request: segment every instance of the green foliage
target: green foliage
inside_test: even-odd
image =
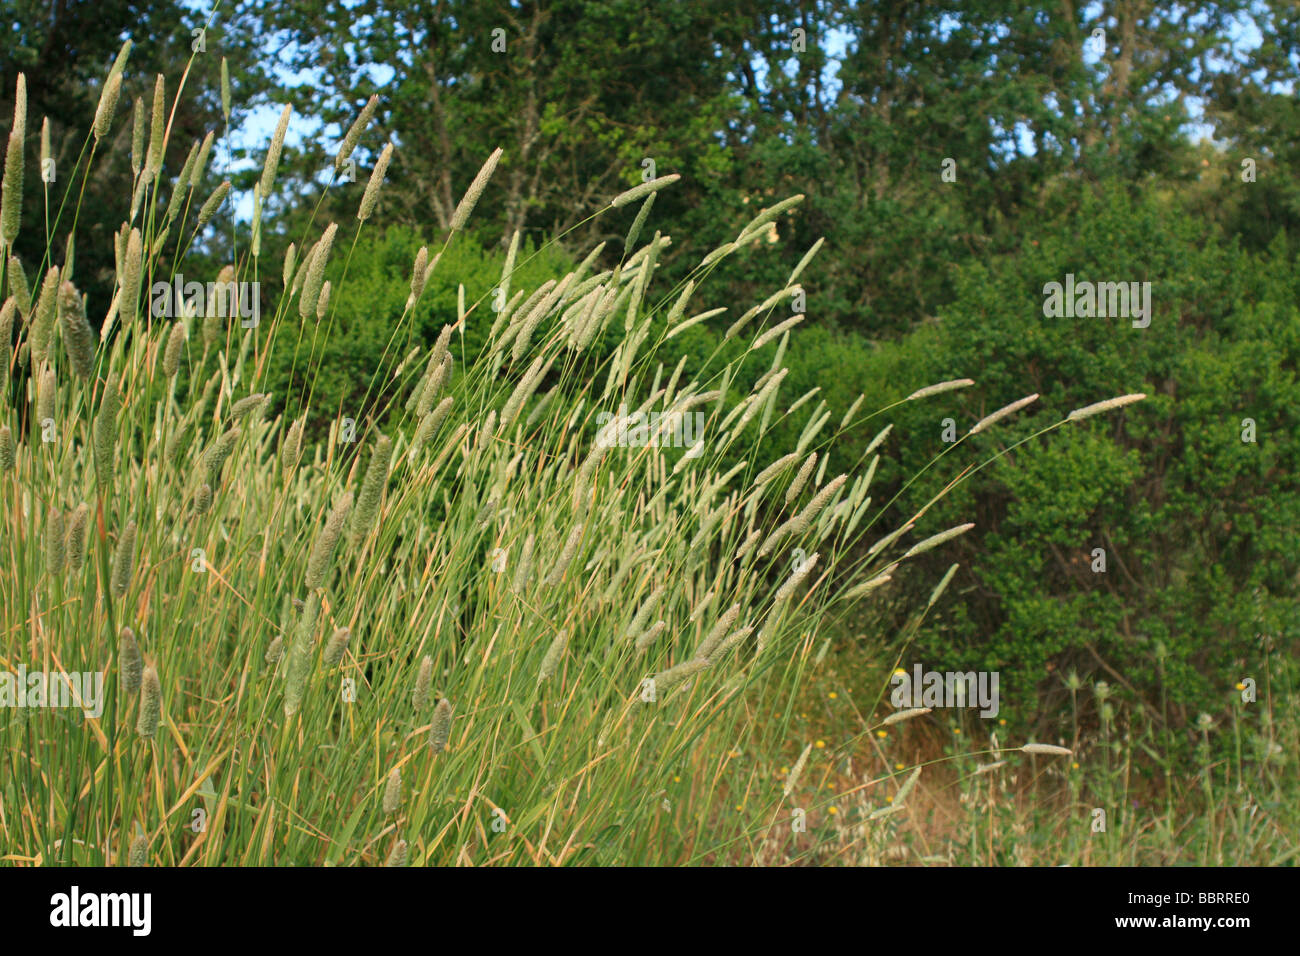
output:
[[[928,364],[935,379],[967,374],[979,381],[958,417],[958,435],[989,410],[1035,391],[1043,396],[1037,404],[972,441],[984,454],[1009,447],[1070,410],[1113,395],[1142,390],[1152,396],[1136,407],[1028,442],[974,477],[933,511],[935,529],[960,518],[976,522],[976,530],[956,544],[970,570],[959,579],[967,614],[921,636],[918,651],[950,667],[1003,668],[1010,710],[1027,722],[1048,713],[1059,690],[1051,671],[1096,672],[1150,703],[1158,685],[1157,648],[1163,648],[1170,705],[1177,720],[1213,708],[1228,687],[1262,667],[1260,634],[1290,643],[1300,632],[1294,596],[1300,555],[1294,531],[1300,511],[1300,392],[1300,327],[1289,258],[1241,253],[1182,210],[1147,193],[1135,196],[1114,189],[1083,197],[1070,230],[1054,222],[1035,232],[1021,255],[961,271],[957,301],[944,316]],[[1083,281],[1151,281],[1153,312],[1150,328],[1133,328],[1127,318],[1044,318],[1043,283],[1063,280],[1068,271]],[[932,439],[903,444],[904,472],[939,451],[939,411],[918,426]],[[938,486],[925,480],[903,498],[916,507]],[[1241,440],[1246,417],[1259,428],[1255,444]],[[1106,549],[1106,572],[1093,571],[1094,548]]]
[[[428,246],[431,259],[440,247],[411,228],[393,225],[382,233],[361,236],[349,255],[333,258],[325,273],[333,287],[328,314],[318,323],[305,323],[297,343],[274,353],[269,388],[277,395],[298,395],[311,383],[312,404],[322,416],[346,415],[360,422],[379,411],[381,416],[398,383],[376,381],[375,371],[417,348],[432,346],[443,326],[457,322],[458,288],[463,284],[467,314],[465,336],[454,338],[453,354],[473,357],[482,350],[495,317],[493,291],[499,286],[506,258],[504,251],[485,250],[465,239],[450,244],[442,253],[418,301],[406,315],[413,263],[421,246]],[[554,244],[536,250],[530,241],[521,243],[511,289],[532,289],[548,279],[558,279],[576,263]]]

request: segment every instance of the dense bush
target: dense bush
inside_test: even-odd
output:
[[[1011,711],[1024,720],[1055,711],[1066,688],[1052,675],[1073,669],[1118,684],[1158,707],[1157,678],[1163,667],[1173,718],[1223,707],[1238,680],[1264,668],[1262,635],[1294,642],[1300,622],[1294,598],[1300,550],[1294,531],[1300,511],[1300,384],[1295,381],[1300,338],[1293,265],[1283,246],[1259,257],[1242,252],[1166,198],[1113,191],[1084,195],[1070,223],[1047,223],[1019,255],[960,271],[956,301],[943,315],[934,348],[925,352],[932,379],[970,374],[980,386],[958,396],[957,435],[984,413],[1032,392],[1042,399],[997,431],[974,439],[981,452],[1009,446],[1101,394],[1147,391],[1152,398],[1125,412],[1028,442],[967,482],[932,511],[935,528],[951,520],[972,520],[978,527],[956,544],[966,568],[955,583],[964,605],[922,636],[919,650],[949,665],[1002,669]],[[1149,328],[1134,328],[1127,318],[1045,318],[1043,286],[1072,272],[1078,280],[1152,282],[1153,317]],[[899,416],[903,470],[909,473],[943,448],[938,410],[931,417]],[[922,481],[905,498],[918,504],[937,489],[935,481]],[[1094,572],[1094,548],[1106,549],[1106,573]],[[1256,441],[1243,441],[1244,419],[1255,421]]]

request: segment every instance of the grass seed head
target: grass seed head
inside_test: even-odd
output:
[[[130,627],[124,627],[120,630],[118,659],[120,680],[123,693],[134,694],[140,690],[142,684],[143,660],[136,636]]]
[[[449,701],[443,697],[437,704],[431,725],[428,739],[430,749],[435,756],[445,749],[449,739],[452,719],[452,707]]]
[[[152,665],[143,669],[140,691],[140,705],[137,723],[137,732],[140,737],[149,739],[154,737],[160,721],[161,711],[161,687],[158,673]]]

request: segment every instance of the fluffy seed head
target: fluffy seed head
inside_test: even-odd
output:
[[[1009,404],[986,416],[970,429],[969,434],[973,435],[982,432],[996,423],[1025,407],[1038,399],[1038,393],[1034,393]]]
[[[135,521],[130,520],[120,534],[112,564],[111,579],[111,589],[113,596],[120,600],[126,597],[134,571],[136,538],[137,532]]]
[[[304,419],[298,418],[290,425],[281,448],[281,467],[286,472],[290,472],[296,467],[301,456],[303,439]]]
[[[201,208],[198,214],[197,226],[201,228],[209,222],[225,200],[232,187],[231,182],[227,180],[222,182],[213,192]]]
[[[47,363],[42,369],[38,380],[36,402],[36,423],[37,427],[43,427],[45,422],[54,419],[55,407],[55,400],[57,385],[53,369]]]
[[[1076,409],[1070,412],[1067,420],[1074,421],[1081,420],[1135,403],[1146,398],[1146,393],[1133,393],[1114,398]]]
[[[157,74],[153,97],[149,145],[144,173],[146,181],[152,181],[160,172],[164,156],[165,138],[165,77],[161,74]]]
[[[93,128],[93,135],[97,142],[102,139],[108,134],[121,90],[122,80],[121,74],[113,73],[103,87],[96,111]]]
[[[391,867],[398,868],[407,866],[409,853],[407,841],[403,840],[398,840],[394,845],[387,858],[385,864],[386,867]]]
[[[116,387],[110,383],[105,388],[100,407],[93,424],[92,446],[97,488],[104,489],[111,485],[114,473],[114,455],[117,432],[117,417],[121,408],[121,396]]]
[[[58,311],[64,345],[75,375],[85,380],[93,374],[95,345],[93,332],[87,320],[83,298],[72,282],[66,281],[61,284],[58,300]]]
[[[130,159],[133,177],[141,174],[144,157],[144,106],[142,97],[138,97],[133,105],[132,118],[132,136],[131,155]]]
[[[680,174],[669,174],[640,184],[619,194],[611,201],[610,205],[615,208],[620,208],[638,200],[645,196],[655,192],[680,179]]]
[[[1038,743],[1028,743],[1019,748],[1022,752],[1041,755],[1069,756],[1073,753],[1070,749],[1060,746]]]
[[[454,232],[462,228],[468,219],[495,169],[504,150],[498,147],[487,159],[457,207],[452,217],[449,228]]]
[[[450,702],[445,698],[440,700],[436,706],[429,734],[429,747],[434,755],[441,753],[445,748],[449,738],[452,719],[452,708]]]
[[[396,812],[400,806],[402,797],[402,789],[400,769],[394,768],[388,776],[385,786],[382,803],[383,813],[390,814]]]
[[[129,849],[128,860],[130,867],[143,867],[148,865],[148,843],[145,835],[139,835],[132,842]]]
[[[158,673],[153,666],[144,667],[140,690],[140,705],[137,723],[137,732],[140,737],[149,739],[154,737],[160,721],[161,711],[161,687]]]
[[[351,533],[354,538],[361,538],[376,526],[379,517],[382,499],[388,476],[392,453],[392,442],[387,436],[380,434],[376,439],[357,501],[357,506],[351,525]]]
[[[418,716],[427,708],[430,697],[433,662],[431,657],[427,655],[422,659],[415,683],[413,694],[413,707]]]
[[[142,682],[143,658],[135,635],[131,628],[125,626],[120,630],[118,659],[121,688],[127,694],[134,694],[140,690]]]
[[[163,369],[165,377],[172,378],[178,373],[185,342],[185,331],[182,323],[177,322],[173,327],[168,337],[163,358]]]
[[[279,661],[283,655],[283,636],[277,635],[270,643],[264,656],[264,662],[272,666]]]
[[[974,379],[958,379],[939,383],[916,390],[904,400],[909,401],[919,399],[975,385]]]
[[[119,303],[119,313],[121,322],[125,326],[134,321],[139,299],[140,280],[143,261],[143,241],[139,229],[132,229],[127,238],[125,260],[123,267],[121,291]]]
[[[292,109],[290,105],[286,105],[283,109],[270,145],[259,184],[261,197],[269,197],[272,192],[272,188],[280,160],[283,145]]]
[[[346,492],[330,512],[322,529],[315,540],[308,562],[306,585],[310,590],[320,587],[323,583],[333,557],[338,541],[352,508],[353,496],[351,492]]]
[[[62,511],[52,504],[48,510],[45,526],[45,570],[51,577],[59,575],[63,572],[66,562],[65,519]]]
[[[2,185],[0,189],[0,243],[11,248],[20,228],[24,170],[24,148],[26,109],[26,92],[25,75],[19,72],[15,102],[14,122],[8,139]]]
[[[378,94],[371,96],[354,122],[347,132],[335,157],[334,168],[336,173],[340,172],[351,156],[362,134],[374,115],[379,101]]]
[[[301,318],[306,319],[314,316],[320,293],[324,280],[324,275],[327,262],[337,229],[337,223],[330,223],[313,249],[303,285],[299,306]]]
[[[51,267],[44,276],[37,298],[28,339],[30,345],[33,368],[38,367],[48,359],[48,348],[53,331],[58,309],[57,303],[60,283],[60,275],[58,267]]]
[[[67,522],[66,541],[66,549],[67,565],[70,571],[75,574],[80,573],[84,565],[86,540],[86,534],[89,510],[88,505],[83,501],[72,513]]]
[[[931,712],[932,708],[926,707],[899,710],[886,717],[882,722],[882,726],[887,726],[913,719],[922,716]]]
[[[342,627],[336,630],[327,644],[322,656],[322,664],[327,669],[332,669],[340,664],[350,641],[350,628]]]
[[[812,473],[817,461],[818,453],[812,452],[799,470],[795,478],[787,490],[785,500],[788,505],[799,495]]]
[[[967,523],[949,529],[925,539],[915,545],[904,554],[904,558],[915,556],[930,550],[948,541],[965,533],[974,527],[974,523]]]
[[[14,467],[16,451],[11,429],[8,425],[2,425],[0,429],[0,474],[10,471]]]
[[[783,788],[783,797],[788,798],[794,790],[801,775],[806,765],[812,749],[812,744],[807,744],[796,762],[790,770]]]
[[[371,216],[376,205],[380,188],[382,186],[393,151],[394,146],[390,143],[385,146],[378,159],[367,184],[357,215],[358,220],[363,222]]]
[[[568,643],[568,632],[562,629],[553,640],[544,657],[539,669],[538,678],[539,684],[547,680],[555,674],[564,656]]]

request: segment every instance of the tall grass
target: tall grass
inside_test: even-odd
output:
[[[4,227],[5,308],[18,317],[16,347],[6,337],[0,414],[15,447],[0,456],[0,667],[104,673],[102,717],[83,717],[79,709],[0,708],[0,845],[9,863],[166,864],[702,863],[812,859],[818,841],[791,824],[794,813],[821,814],[828,796],[796,796],[825,760],[799,730],[795,705],[812,670],[822,665],[826,632],[908,559],[908,534],[924,530],[918,555],[965,530],[936,528],[871,499],[871,460],[840,462],[834,440],[847,429],[878,428],[885,409],[860,414],[856,406],[831,430],[825,405],[781,410],[782,361],[791,341],[775,312],[810,259],[799,263],[787,287],[730,327],[755,341],[742,360],[722,361],[717,353],[668,368],[655,358],[702,292],[713,264],[743,252],[792,201],[742,227],[735,240],[707,255],[687,284],[673,290],[654,287],[655,269],[672,244],[661,234],[599,269],[599,249],[572,274],[515,294],[495,313],[487,302],[466,303],[435,343],[416,343],[410,315],[439,253],[421,255],[413,267],[412,296],[358,409],[320,409],[312,403],[317,359],[336,322],[326,264],[333,255],[346,263],[382,193],[382,173],[369,183],[356,224],[315,223],[284,265],[260,261],[262,207],[273,183],[288,115],[285,111],[257,190],[259,207],[238,258],[214,278],[253,282],[268,269],[285,276],[285,294],[256,328],[189,308],[183,316],[154,319],[150,289],[170,279],[222,209],[229,183],[207,198],[196,195],[206,144],[172,180],[163,166],[168,134],[161,76],[155,86],[148,161],[134,163],[131,216],[115,238],[118,272],[113,302],[85,302],[56,250],[71,248],[81,185],[89,175],[112,111],[100,116],[55,211],[41,263],[18,263],[10,248],[18,226]],[[704,416],[701,444],[606,446],[620,408]],[[894,799],[863,808],[881,828],[918,784],[911,767],[885,775]],[[494,152],[466,193],[442,246],[458,241],[501,152]],[[272,356],[287,351],[300,374],[294,392],[265,395]],[[741,361],[768,361],[770,372],[734,401],[731,390]],[[795,448],[772,446],[773,425],[797,413],[806,423]],[[644,212],[673,176],[634,188],[597,214],[640,200]],[[469,322],[494,325],[488,346],[470,354],[459,334]],[[22,159],[6,161],[5,211],[18,205]],[[370,109],[349,133],[335,171],[365,135]],[[908,402],[972,384],[967,379],[919,389]],[[869,714],[854,746],[882,724]],[[799,753],[798,773],[773,771]],[[85,314],[105,317],[88,339]],[[917,627],[953,575],[940,581]]]

